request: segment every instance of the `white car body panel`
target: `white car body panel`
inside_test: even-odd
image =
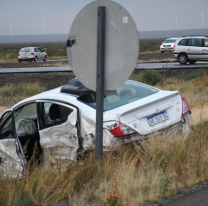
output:
[[[17,154],[17,150],[16,146],[15,141],[14,139],[5,139],[0,141],[0,156],[1,160],[0,171],[0,176],[14,178],[21,177],[23,176],[22,171],[23,173],[23,167],[22,162]]]

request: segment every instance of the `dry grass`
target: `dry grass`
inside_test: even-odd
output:
[[[191,117],[191,125],[196,125],[200,123],[201,122],[208,121],[208,103],[202,106],[197,106],[191,109],[192,114]]]
[[[41,92],[45,91],[45,88],[38,83],[36,82],[34,83],[21,83],[17,85],[12,84],[6,85],[0,88],[0,106],[4,106],[8,107],[13,105],[18,102],[28,97],[32,96]]]
[[[122,148],[116,153],[110,153],[104,159],[102,163],[96,163],[92,154],[83,162],[71,164],[63,170],[59,169],[61,165],[56,168],[43,169],[39,166],[34,165],[27,168],[27,173],[25,178],[21,180],[14,180],[4,179],[0,181],[0,201],[2,205],[48,205],[60,201],[65,201],[73,205],[92,205],[96,206],[101,205],[141,205],[146,202],[156,202],[160,201],[162,197],[177,193],[181,188],[191,186],[208,178],[208,167],[207,163],[208,157],[208,153],[207,149],[208,143],[208,131],[205,125],[202,124],[192,127],[192,134],[187,138],[178,137],[174,140],[167,137],[166,139],[160,140],[153,138],[148,141],[141,142],[141,144]]]
[[[138,59],[137,64],[144,63],[156,63],[154,62],[158,63],[163,62],[165,61],[166,63],[166,61],[169,62],[174,62],[177,60],[170,58],[164,58],[162,59],[156,59],[142,60]]]
[[[168,78],[159,83],[155,86],[165,90],[179,90],[181,94],[185,97],[191,106],[192,112],[192,123],[190,135],[185,139],[180,136],[174,139],[167,137],[161,140],[153,138],[148,141],[141,142],[140,145],[132,145],[122,148],[115,152],[110,152],[104,158],[102,163],[95,163],[94,156],[92,152],[84,161],[70,164],[66,169],[61,169],[61,163],[57,163],[57,168],[47,168],[43,169],[42,165],[28,163],[26,177],[20,180],[0,179],[0,205],[25,205],[31,206],[35,205],[42,206],[49,205],[56,202],[62,201],[75,206],[83,206],[87,205],[98,206],[130,205],[135,206],[141,205],[146,202],[159,202],[162,198],[171,194],[175,194],[182,188],[191,186],[197,183],[208,179],[208,124],[207,120],[208,104],[207,105],[208,91],[207,89],[208,81],[205,77],[198,77],[188,81]],[[6,92],[1,93],[10,98],[14,98]],[[4,110],[5,104],[4,107],[0,107],[0,113]],[[14,95],[18,94],[12,90]],[[29,93],[23,92],[22,93],[29,95]]]
[[[8,107],[2,106],[0,106],[0,116],[7,108],[8,110]]]
[[[188,102],[191,107],[201,106],[205,105],[208,101],[208,79],[206,74],[202,75],[204,76],[194,78],[189,81],[173,78],[169,78],[164,81],[163,82],[156,85],[156,87],[157,87],[164,90],[178,90],[182,96],[184,96]]]

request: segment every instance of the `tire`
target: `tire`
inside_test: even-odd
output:
[[[195,64],[196,61],[194,60],[189,60],[190,65],[191,64]]]
[[[161,53],[164,53],[164,51],[161,51]]]
[[[22,60],[18,60],[20,64],[22,61]]]
[[[43,60],[43,61],[47,61],[47,56],[45,56]]]
[[[34,62],[37,62],[38,60],[37,55],[34,59]]]
[[[188,58],[186,54],[179,54],[178,59],[179,63],[182,64],[186,64],[188,62]]]

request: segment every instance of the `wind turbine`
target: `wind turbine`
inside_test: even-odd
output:
[[[45,36],[45,24],[43,20],[43,33]]]
[[[10,25],[11,33],[11,37],[12,35],[12,21],[8,19]]]
[[[202,16],[202,30],[204,27],[204,14],[202,10],[202,14],[199,15]]]
[[[176,21],[176,31],[178,28],[178,18],[174,17],[173,17]]]

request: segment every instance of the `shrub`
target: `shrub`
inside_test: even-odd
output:
[[[140,76],[141,82],[142,82],[146,84],[152,85],[156,85],[158,83],[163,81],[163,79],[162,75],[161,75],[155,71],[150,70],[148,71],[144,72],[146,73],[141,74],[141,78]]]

